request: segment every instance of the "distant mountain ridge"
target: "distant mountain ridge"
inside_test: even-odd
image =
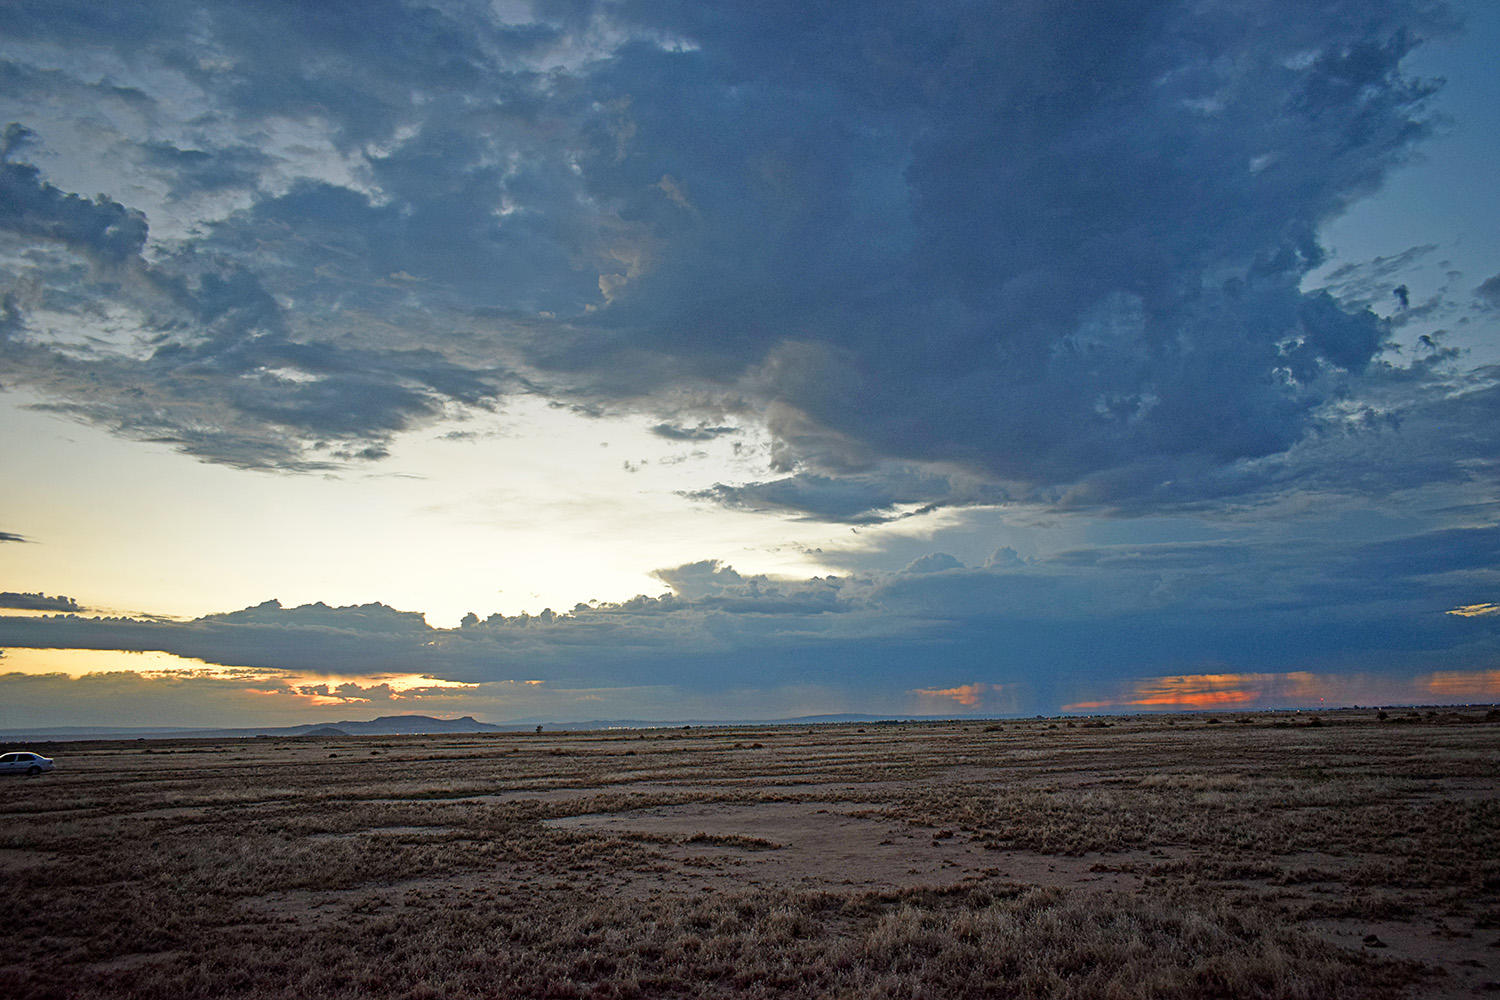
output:
[[[229,728],[145,726],[79,726],[0,729],[0,749],[18,748],[22,743],[139,739],[205,739],[275,737],[336,738],[340,737],[522,732],[538,727],[550,733],[616,729],[664,729],[807,725],[833,725],[956,722],[972,723],[1022,719],[1064,719],[1078,716],[920,715],[881,715],[847,713],[767,719],[690,719],[664,720],[616,719],[558,722],[535,718],[510,720],[497,724],[485,723],[468,716],[449,720],[419,715],[382,716],[372,720],[309,723],[292,726]],[[1315,710],[1289,706],[1256,710],[1265,715]],[[1500,713],[1500,706],[1487,703],[1462,707],[1489,708]],[[1413,706],[1451,709],[1455,706]]]
[[[320,736],[421,735],[513,732],[529,730],[539,725],[551,731],[580,731],[606,729],[642,729],[714,726],[824,724],[935,720],[940,716],[885,716],[858,714],[839,714],[751,720],[715,720],[697,719],[675,720],[605,719],[565,722],[555,722],[538,718],[511,720],[497,724],[481,722],[468,715],[450,720],[421,715],[382,716],[371,720],[346,720],[295,725],[227,728],[148,726],[69,726],[0,730],[0,740],[10,743],[29,741],[68,741],[102,739],[234,738]]]
[[[419,715],[382,716],[368,721],[349,720],[334,722],[322,722],[280,727],[209,728],[205,727],[136,727],[80,726],[19,729],[0,731],[0,738],[10,742],[25,740],[65,740],[151,738],[246,738],[260,736],[294,737],[299,736],[409,735],[494,732],[511,731],[527,727],[517,724],[505,726],[479,722],[470,715],[451,720]]]
[[[383,735],[503,731],[503,727],[477,721],[471,715],[449,720],[421,715],[401,715],[397,716],[384,716],[368,721],[345,721],[312,724],[268,730],[256,730],[279,735],[306,735],[316,730],[333,728],[341,731],[346,735]]]

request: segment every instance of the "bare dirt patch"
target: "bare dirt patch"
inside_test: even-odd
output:
[[[949,830],[925,829],[872,816],[867,808],[817,800],[790,802],[690,804],[571,816],[545,821],[548,827],[629,838],[643,836],[662,846],[662,855],[679,860],[713,858],[719,878],[709,885],[723,890],[737,884],[779,889],[864,890],[953,884],[978,878],[994,878],[1041,887],[1087,886],[1116,888],[1139,885],[1140,878],[1117,869],[1101,870],[1097,857],[1064,858],[1027,852],[991,851],[975,844],[969,836]],[[658,888],[662,873],[644,873],[642,881]]]

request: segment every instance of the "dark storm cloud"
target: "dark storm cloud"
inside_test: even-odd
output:
[[[0,531],[0,542],[19,542],[24,543],[29,540],[21,535],[16,533]]]
[[[1401,2],[1197,4],[1178,0],[1062,6],[1037,0],[999,9],[958,5],[738,5],[661,2],[540,6],[527,24],[501,24],[484,5],[325,7],[160,4],[100,12],[95,4],[22,4],[11,19],[19,63],[35,44],[69,51],[60,74],[91,87],[125,64],[154,125],[111,141],[175,204],[213,195],[238,199],[141,264],[145,225],[122,190],[93,201],[61,192],[24,163],[7,163],[16,197],[6,225],[17,240],[48,240],[145,275],[126,282],[48,258],[30,266],[50,308],[82,310],[127,298],[154,350],[150,363],[74,357],[32,338],[19,375],[67,412],[231,464],[314,468],[341,455],[382,453],[392,433],[516,391],[541,390],[572,405],[656,412],[658,435],[685,440],[728,432],[720,424],[675,422],[681,390],[723,402],[704,411],[763,416],[775,439],[771,468],[788,479],[705,489],[700,499],[861,524],[890,518],[898,506],[974,503],[978,491],[912,487],[912,466],[962,469],[1000,495],[1079,506],[1219,502],[1252,465],[1351,430],[1333,412],[1365,396],[1390,328],[1357,297],[1302,291],[1302,279],[1324,260],[1317,229],[1378,186],[1428,132],[1432,84],[1406,75],[1402,62],[1424,37],[1452,27],[1441,5]],[[45,142],[49,84],[19,74],[16,105]],[[186,95],[212,111],[191,121],[172,111]],[[1283,484],[1311,467],[1281,464]],[[304,368],[322,350],[333,370]],[[157,310],[142,283],[173,304]]]
[[[1059,510],[1081,510],[1132,517],[1173,512],[1214,516],[1230,508],[1246,510],[1278,498],[1311,492],[1388,504],[1425,488],[1491,491],[1500,447],[1492,422],[1500,413],[1500,367],[1484,366],[1464,371],[1455,362],[1461,352],[1435,342],[1403,368],[1382,361],[1370,366],[1363,378],[1360,395],[1339,400],[1305,436],[1280,453],[1230,463],[1162,457],[1081,477],[1065,489],[1018,494],[1018,498],[1048,504]]]
[[[630,96],[634,134],[624,162],[600,176],[633,183],[609,188],[684,247],[681,257],[629,284],[600,322],[632,320],[665,351],[693,344],[707,373],[756,364],[771,396],[883,455],[962,461],[1023,482],[1056,483],[1135,463],[1224,463],[1282,452],[1308,432],[1321,406],[1347,392],[1384,340],[1377,317],[1298,290],[1299,279],[1322,259],[1315,230],[1399,162],[1425,130],[1422,107],[1431,88],[1399,75],[1413,38],[1400,31],[1411,11],[1392,5],[1346,29],[1336,8],[1219,8],[1130,4],[1111,9],[1020,4],[999,18],[948,10],[918,19],[891,8],[851,21],[832,8],[783,18],[650,4],[628,8],[700,43],[691,53],[635,46],[599,73],[600,82]],[[714,128],[713,107],[733,106],[737,129]],[[694,211],[658,194],[663,177]]]

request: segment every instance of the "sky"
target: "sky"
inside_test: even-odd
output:
[[[845,712],[950,716],[1500,701],[1500,211],[1492,167],[1500,156],[1500,8],[1418,0],[757,4],[665,0],[323,3],[23,0],[8,6],[0,69],[0,728],[85,725],[267,725],[409,713],[505,720],[751,719]]]

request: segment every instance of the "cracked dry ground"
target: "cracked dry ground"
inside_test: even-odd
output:
[[[584,733],[56,744],[53,775],[0,782],[0,908],[9,946],[0,956],[0,997],[79,997],[1469,997],[1500,989],[1500,723],[1472,711],[1380,722],[1370,712],[1288,715],[1112,719],[1111,724],[1055,721],[621,731]]]

